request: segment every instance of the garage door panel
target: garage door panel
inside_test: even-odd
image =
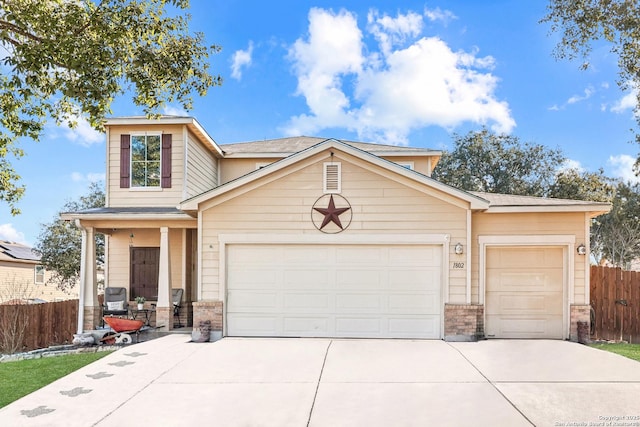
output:
[[[389,332],[398,337],[409,338],[419,336],[423,334],[426,336],[438,335],[440,328],[440,316],[429,316],[423,318],[401,317],[393,317],[388,319],[388,328]]]
[[[251,247],[238,245],[229,248],[229,255],[233,257],[234,261],[240,264],[253,265],[268,265],[278,261],[278,260],[282,258],[282,251],[278,250],[274,250],[267,247]]]
[[[227,258],[227,287],[226,322],[228,335],[251,336],[385,337],[439,338],[441,333],[441,296],[442,246],[336,245],[238,245],[228,245]],[[252,248],[260,248],[259,253],[267,252],[280,254],[279,258],[269,264],[250,264]],[[265,313],[274,314],[265,318]],[[263,319],[267,323],[258,325]]]
[[[530,267],[524,271],[520,270],[504,269],[489,269],[487,275],[493,280],[492,289],[496,291],[546,291],[557,290],[559,277],[562,277],[562,268],[540,268],[534,269]]]
[[[338,266],[345,265],[356,265],[360,264],[375,265],[383,262],[387,263],[384,259],[384,250],[382,247],[370,246],[362,247],[364,246],[347,246],[336,247],[335,251],[336,255],[336,263]]]
[[[277,286],[280,281],[279,278],[279,272],[271,270],[259,269],[250,269],[246,268],[246,269],[231,271],[228,276],[230,281],[234,282],[234,289],[262,289],[266,288],[268,289]]]
[[[552,316],[531,316],[525,315],[521,316],[515,315],[507,316],[504,315],[500,316],[488,316],[487,321],[490,328],[486,333],[504,338],[523,338],[523,334],[527,338],[545,338],[562,336],[562,319]]]
[[[496,307],[500,313],[510,314],[514,313],[531,314],[536,314],[545,313],[551,315],[562,315],[562,306],[557,303],[559,299],[562,300],[562,294],[552,293],[531,295],[527,293],[490,293],[487,297],[486,301],[489,306]]]
[[[288,316],[283,319],[283,326],[282,335],[293,336],[303,336],[309,332],[307,331],[314,331],[317,336],[327,336],[330,330],[329,323],[333,321],[325,317],[294,317]]]
[[[249,315],[239,315],[234,320],[234,328],[237,332],[238,335],[247,336],[262,336],[271,331],[280,329],[281,319],[277,316],[264,316],[248,314]]]
[[[229,296],[228,300],[227,309],[231,311],[237,310],[262,312],[266,310],[274,311],[278,312],[281,298],[279,293],[275,292],[247,290],[234,290],[229,292]]]
[[[344,294],[340,293],[336,295],[336,313],[355,312],[360,312],[364,311],[371,312],[379,312],[382,307],[381,296],[377,294],[364,294],[360,293],[354,294]]]
[[[487,249],[486,284],[485,302],[486,320],[485,332],[487,336],[499,338],[563,338],[564,300],[564,251],[562,247],[544,247],[496,247]]]
[[[298,263],[303,262],[308,263],[327,262],[330,256],[330,252],[328,248],[306,247],[283,247],[280,251],[276,250],[276,252],[282,252],[281,259],[285,259],[294,263]]]
[[[316,289],[320,288],[323,289],[327,288],[329,281],[329,274],[327,270],[313,269],[302,269],[298,270],[284,270],[282,274],[283,280],[283,290],[293,290]]]
[[[438,312],[438,307],[440,303],[440,298],[439,294],[432,293],[430,294],[393,294],[388,296],[388,302],[389,312],[394,313],[400,312],[409,314],[430,313]]]
[[[434,290],[439,292],[441,284],[440,283],[440,278],[441,274],[439,269],[435,270],[431,268],[427,269],[411,268],[400,270],[394,269],[388,270],[388,279],[389,289],[410,291],[417,290]]]
[[[338,268],[335,272],[336,281],[335,286],[337,290],[343,290],[366,289],[377,290],[381,289],[381,281],[385,278],[381,276],[380,270],[374,269],[354,269]]]
[[[297,311],[312,310],[317,310],[319,309],[325,311],[330,308],[329,298],[327,294],[311,293],[302,294],[298,293],[285,293],[283,297],[284,302],[282,307],[287,310]]]

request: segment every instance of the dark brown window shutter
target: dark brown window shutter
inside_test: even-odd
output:
[[[130,188],[130,150],[131,152],[130,143],[130,135],[126,134],[122,134],[120,138],[120,188]]]
[[[162,134],[162,154],[161,177],[161,188],[171,188],[171,158],[172,138],[172,134]]]

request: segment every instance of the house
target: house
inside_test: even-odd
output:
[[[60,290],[57,286],[47,283],[53,274],[40,263],[40,256],[34,252],[29,246],[14,242],[0,241],[0,303],[27,303],[52,302],[78,298],[78,292],[77,288],[67,291]]]
[[[166,116],[154,120],[138,117],[115,118],[107,120],[106,207],[65,214],[65,219],[76,220],[83,230],[82,295],[79,326],[87,331],[99,323],[100,309],[96,298],[94,233],[106,234],[106,285],[127,287],[130,300],[139,294],[157,303],[156,324],[172,329],[171,288],[183,288],[182,321],[197,326],[206,319],[226,336],[383,337],[473,340],[482,337],[576,339],[577,323],[589,319],[589,220],[609,210],[608,204],[568,200],[466,192],[441,183],[429,177],[441,155],[440,151],[307,137],[300,137],[224,145],[217,144],[194,118]]]

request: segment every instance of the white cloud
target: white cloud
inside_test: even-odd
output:
[[[395,19],[385,14],[381,16],[376,10],[371,10],[368,15],[368,30],[378,41],[383,54],[387,56],[393,47],[404,43],[408,37],[416,37],[422,32],[423,21],[421,15],[410,11],[407,15],[399,14]]]
[[[394,144],[405,144],[409,133],[414,129],[430,126],[452,128],[466,122],[490,125],[496,132],[510,132],[515,126],[507,102],[497,100],[494,94],[499,79],[490,72],[495,62],[491,56],[479,57],[477,52],[452,51],[446,43],[437,37],[419,37],[422,26],[416,20],[416,14],[397,15],[396,19],[370,12],[368,29],[379,43],[381,52],[365,53],[362,33],[353,14],[342,9],[339,13],[316,8],[309,12],[309,35],[307,39],[298,39],[290,49],[289,54],[298,82],[297,94],[305,97],[310,113],[292,117],[284,131],[291,135],[316,133],[322,129],[340,127],[358,132],[359,137]],[[395,47],[402,42],[407,47]]]
[[[585,170],[584,168],[579,161],[571,159],[566,159],[559,169],[560,171],[569,170],[576,170],[579,172],[584,172]]]
[[[632,110],[636,106],[637,98],[637,89],[634,89],[622,97],[622,98],[615,102],[613,106],[611,107],[611,111],[617,113],[622,113],[628,110]]]
[[[92,128],[86,119],[79,116],[73,118],[77,124],[75,128],[72,128],[68,126],[64,132],[66,138],[83,146],[87,147],[96,144],[104,142],[105,137],[104,133],[99,132]]]
[[[629,181],[635,183],[640,183],[640,177],[636,176],[635,172],[633,170],[633,166],[637,158],[624,154],[614,156],[610,156],[607,162],[608,165],[610,165],[612,174],[615,178],[619,178],[625,181],[625,182]]]
[[[567,104],[572,104],[585,100],[589,99],[595,91],[591,85],[584,90],[583,95],[575,95],[571,97],[567,100]]]
[[[0,224],[0,240],[2,240],[26,244],[25,237],[23,233],[15,229],[11,223],[6,223],[4,224]]]
[[[187,111],[179,107],[175,107],[170,105],[168,105],[163,108],[163,115],[185,117],[190,115]]]
[[[242,69],[247,67],[251,65],[252,61],[253,46],[253,42],[250,40],[247,50],[237,50],[232,56],[232,63],[231,68],[232,70],[231,77],[240,80],[242,76]]]
[[[105,180],[105,173],[91,173],[83,174],[79,172],[72,172],[71,177],[72,181],[77,182],[100,182]]]
[[[437,21],[441,21],[446,25],[452,20],[457,19],[457,16],[452,12],[448,10],[443,10],[438,7],[435,9],[429,9],[425,6],[424,12],[424,16],[428,18],[432,22]]]

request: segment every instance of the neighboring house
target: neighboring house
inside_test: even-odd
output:
[[[25,245],[13,242],[0,241],[0,303],[15,302],[29,303],[46,302],[52,302],[78,298],[78,291],[77,287],[68,292],[60,290],[54,285],[47,283],[51,277],[51,272],[46,270],[44,266],[40,264],[40,256],[33,252],[31,248]]]
[[[576,339],[577,321],[589,321],[589,247],[589,219],[610,210],[605,203],[465,192],[429,178],[441,155],[440,151],[307,137],[218,145],[193,117],[164,117],[157,120],[136,117],[107,119],[107,174],[106,207],[63,215],[65,219],[78,220],[83,229],[83,292],[80,329],[92,329],[99,323],[100,309],[97,300],[93,235],[105,233],[105,284],[127,288],[130,301],[139,294],[157,303],[156,324],[172,329],[171,288],[184,288],[183,315],[190,326],[207,319],[226,336],[385,337],[472,340],[479,337]]]

